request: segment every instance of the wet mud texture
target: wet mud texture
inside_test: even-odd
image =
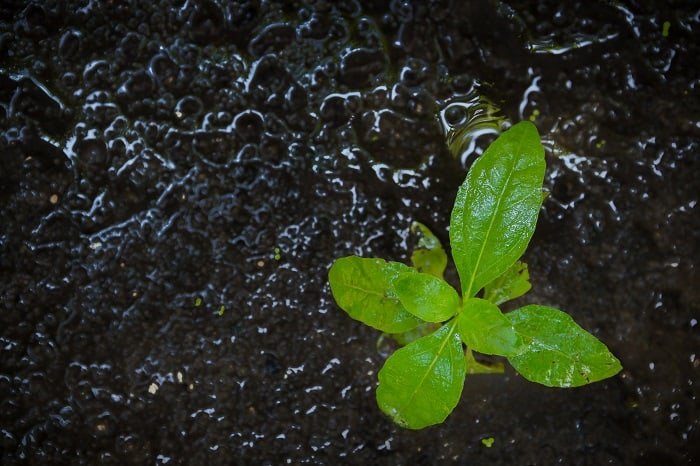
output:
[[[696,2],[502,2],[225,2],[187,0],[176,2],[2,2],[0,13],[0,464],[41,464],[569,464],[684,465],[698,461],[699,239],[698,200],[700,10]],[[616,378],[572,391],[532,385],[515,374],[468,377],[460,405],[443,425],[416,432],[399,429],[379,412],[374,399],[375,377],[387,354],[377,351],[377,332],[350,319],[332,303],[326,273],[334,258],[352,253],[407,261],[412,245],[407,231],[414,220],[427,224],[446,243],[451,203],[468,166],[494,136],[478,135],[460,158],[450,155],[437,114],[452,103],[460,103],[448,115],[454,125],[476,124],[489,117],[476,104],[483,97],[511,122],[533,117],[548,147],[547,198],[527,256],[534,290],[520,301],[559,306],[610,346],[626,367]],[[496,439],[490,449],[480,442],[485,436]]]

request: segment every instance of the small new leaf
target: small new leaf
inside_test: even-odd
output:
[[[516,331],[523,340],[523,348],[517,355],[507,358],[512,366],[528,380],[552,387],[574,387],[584,385],[610,377],[619,372],[622,368],[619,361],[602,342],[576,324],[568,314],[553,308],[537,305],[529,305],[506,314]]]
[[[472,298],[465,301],[463,309],[456,319],[460,335],[465,344],[473,350],[481,353],[504,356],[515,354],[519,351],[523,341],[516,333],[509,319],[501,312],[497,306],[490,302],[479,298]]]
[[[418,222],[413,222],[411,226],[411,233],[420,236],[417,247],[413,252],[411,257],[411,261],[413,265],[418,271],[430,274],[442,279],[447,263],[447,256],[438,238],[424,225]]]
[[[400,273],[393,282],[394,289],[401,303],[408,312],[427,322],[444,322],[459,311],[460,299],[456,291],[446,282],[442,279],[426,273],[422,273],[410,268],[404,272]]]
[[[529,280],[529,274],[527,264],[521,261],[516,261],[508,270],[485,286],[484,291],[484,299],[498,305],[521,296],[528,292],[531,288],[531,284]]]
[[[405,265],[395,262],[388,262],[381,259],[352,256],[348,256],[335,261],[329,272],[329,280],[333,296],[339,306],[353,318],[379,330],[389,333],[401,333],[417,327],[422,321],[406,311],[396,295],[391,282],[400,273],[410,268]]]
[[[398,350],[388,358],[378,375],[379,383],[376,393],[379,408],[401,426],[411,429],[419,429],[443,422],[452,411],[460,399],[465,378],[465,360],[461,342],[453,321],[430,335],[419,339]]]

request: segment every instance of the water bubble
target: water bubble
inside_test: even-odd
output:
[[[197,97],[189,95],[179,100],[176,104],[174,112],[176,117],[180,119],[187,118],[196,118],[201,114],[203,107],[202,101]]]
[[[339,126],[347,122],[350,116],[350,113],[346,105],[346,100],[342,95],[332,94],[327,97],[322,103],[320,107],[320,117],[322,121],[329,124],[333,127]]]
[[[361,48],[347,50],[341,57],[338,80],[354,89],[360,88],[368,86],[375,77],[385,71],[387,63],[387,59],[381,51],[375,49]]]
[[[83,73],[83,82],[86,88],[90,89],[101,88],[108,86],[111,80],[111,68],[109,62],[102,60],[95,60],[86,64]]]
[[[249,142],[256,143],[260,142],[262,136],[264,125],[264,121],[262,116],[259,112],[252,110],[247,110],[236,115],[233,121],[233,125],[237,136],[244,142]]]
[[[22,17],[19,26],[27,35],[35,37],[41,37],[46,35],[49,23],[49,19],[46,11],[42,5],[32,2],[26,7],[22,13]]]
[[[157,79],[161,84],[167,88],[170,88],[178,78],[179,67],[166,53],[158,53],[150,60],[148,69],[149,73]]]
[[[138,100],[138,99],[152,96],[155,89],[153,79],[143,70],[139,70],[129,76],[118,89],[117,94],[121,99]]]
[[[210,0],[187,0],[178,12],[178,18],[185,21],[186,30],[197,43],[204,45],[220,40],[224,37],[225,20],[223,12],[217,4]]]
[[[58,50],[60,55],[63,59],[71,59],[79,56],[82,49],[82,35],[79,31],[71,30],[67,30],[61,37]]]
[[[90,165],[98,165],[105,166],[109,161],[109,153],[105,143],[103,140],[95,138],[81,140],[76,146],[76,154],[81,164]]]
[[[145,45],[144,38],[139,34],[132,31],[126,34],[120,42],[117,52],[118,56],[129,66],[131,66],[140,59]]]
[[[249,47],[250,54],[255,57],[259,57],[268,52],[276,52],[288,47],[294,45],[296,33],[294,28],[290,25],[286,23],[273,23],[262,29],[251,41]]]

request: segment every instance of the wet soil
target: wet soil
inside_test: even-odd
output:
[[[700,130],[700,9],[696,2],[553,2],[549,1],[303,2],[168,0],[160,2],[3,2],[0,11],[0,464],[479,464],[684,465],[700,460],[698,388],[700,295],[698,214]],[[446,243],[450,208],[466,170],[504,121],[535,120],[548,150],[547,199],[527,254],[534,291],[520,300],[559,306],[606,343],[626,367],[617,377],[583,388],[560,391],[530,384],[515,374],[468,377],[460,404],[444,424],[416,432],[399,429],[380,413],[374,399],[375,377],[386,355],[377,350],[378,332],[348,318],[331,300],[326,273],[334,258],[352,253],[407,261],[412,246],[408,232],[412,220],[425,223]],[[444,133],[469,128],[457,158],[449,152]],[[480,440],[494,437],[489,449]]]

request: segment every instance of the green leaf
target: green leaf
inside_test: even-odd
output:
[[[339,306],[348,313],[351,317],[379,330],[389,333],[400,333],[415,328],[422,321],[406,311],[399,301],[391,284],[394,278],[403,271],[410,270],[408,266],[395,262],[387,262],[381,259],[373,258],[363,258],[356,256],[348,256],[335,261],[329,272],[329,280],[333,296]]]
[[[513,367],[528,380],[552,387],[576,387],[611,377],[620,371],[622,367],[618,359],[610,353],[607,347],[595,337],[577,325],[568,314],[553,308],[537,305],[529,305],[506,314],[518,334],[523,338],[524,346],[520,353],[508,358]]]
[[[446,282],[442,279],[429,274],[419,272],[411,268],[399,274],[392,284],[401,303],[407,311],[425,321],[430,322],[443,322],[453,316],[459,311],[460,299],[456,291]]]
[[[481,438],[481,442],[485,447],[490,448],[492,447],[495,441],[495,439],[496,438],[492,437]]]
[[[458,192],[451,217],[450,238],[453,256],[459,275],[464,298],[472,297],[486,284],[506,271],[524,252],[533,233],[542,199],[541,192],[545,170],[544,151],[536,128],[532,123],[525,121],[513,126],[492,143],[473,165]]]
[[[456,331],[454,320],[432,334],[417,340],[398,350],[388,359],[378,375],[379,380],[376,395],[380,409],[402,427],[418,429],[443,422],[452,411],[460,399],[465,377],[465,362],[462,344]]]
[[[479,374],[504,374],[504,367],[503,363],[499,362],[494,363],[490,364],[485,364],[476,360],[471,349],[467,349],[465,356],[466,368],[466,372],[468,375]]]
[[[522,345],[522,340],[516,333],[509,319],[501,312],[497,306],[490,302],[479,298],[471,298],[466,301],[462,311],[456,319],[460,334],[462,339],[469,348],[480,353],[504,356],[512,355],[518,352]]]
[[[530,290],[531,286],[527,264],[517,260],[509,269],[486,285],[484,289],[484,299],[498,305],[510,300],[520,297]]]
[[[447,256],[438,238],[424,225],[418,222],[413,222],[411,226],[411,232],[420,236],[417,247],[413,252],[411,257],[411,261],[414,267],[421,272],[428,273],[442,279],[447,265]]]

